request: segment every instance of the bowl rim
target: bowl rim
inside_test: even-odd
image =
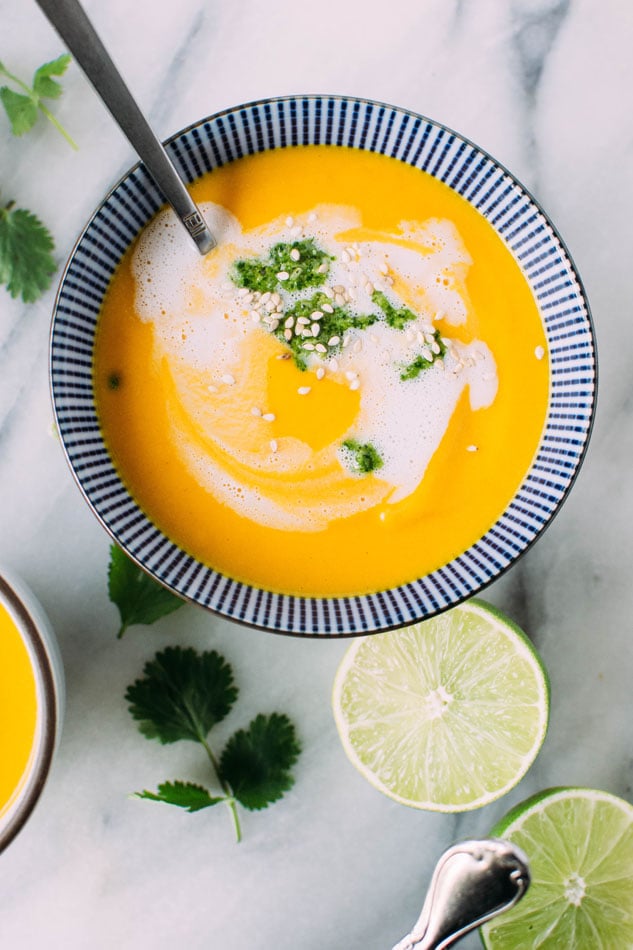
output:
[[[251,100],[227,107],[194,121],[162,140],[165,148],[207,124],[254,109],[279,104],[313,101],[357,104],[406,116],[448,134],[475,151],[521,192],[546,223],[551,236],[557,244],[576,285],[578,298],[582,300],[588,335],[592,385],[583,442],[576,456],[573,469],[559,499],[529,540],[490,576],[479,581],[476,587],[421,615],[417,620],[424,620],[457,606],[483,591],[491,584],[499,579],[527,553],[560,511],[577,479],[587,454],[596,416],[598,392],[598,356],[595,326],[588,297],[579,271],[563,237],[531,190],[497,158],[466,135],[446,124],[410,108],[367,97],[343,94],[309,93],[294,93]],[[329,639],[349,638],[393,630],[417,621],[408,620],[377,624],[375,628],[359,628],[339,630],[297,629],[278,627],[232,615],[173,587],[170,583],[162,579],[124,544],[93,505],[73,465],[63,438],[60,433],[60,443],[72,475],[90,509],[110,537],[141,570],[187,602],[200,607],[217,616],[240,625],[272,633],[303,638]],[[54,390],[52,348],[56,316],[65,281],[81,243],[101,212],[124,182],[143,167],[143,162],[137,160],[116,180],[96,207],[81,230],[70,251],[59,279],[53,310],[49,338],[49,388],[56,424],[60,429]],[[479,539],[445,565],[441,565],[429,574],[394,587],[383,588],[377,592],[345,595],[317,596],[268,591],[247,582],[237,580],[209,566],[201,565],[216,575],[249,590],[308,604],[328,602],[361,601],[370,596],[400,589],[434,574],[479,543]],[[531,462],[513,496],[491,527],[503,517],[521,489],[532,470],[542,444],[551,409],[551,392],[550,388],[547,417]],[[516,255],[493,223],[488,221],[515,259]],[[480,209],[462,195],[475,211],[484,216]],[[168,538],[169,543],[180,551],[184,550]],[[194,562],[202,564],[194,555],[187,554]],[[150,518],[143,512],[148,523],[153,524]],[[126,488],[129,497],[140,507]]]
[[[36,733],[34,743],[35,755],[22,791],[14,804],[9,810],[4,827],[0,827],[0,853],[9,846],[29,819],[41,795],[49,775],[55,752],[60,727],[59,691],[54,671],[54,663],[46,644],[46,634],[42,629],[41,622],[34,617],[36,603],[30,592],[12,576],[0,567],[0,605],[5,607],[18,630],[26,648],[33,668],[38,696],[38,707]]]

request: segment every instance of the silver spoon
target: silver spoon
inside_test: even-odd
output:
[[[520,849],[506,841],[494,839],[464,841],[448,849],[441,857],[434,871],[421,914],[412,931],[396,944],[393,950],[444,950],[472,930],[516,904],[527,890],[530,878],[526,855]]]
[[[150,174],[203,255],[215,247],[217,243],[197,206],[190,196],[182,179],[136,103],[78,0],[35,0],[86,75],[139,156]]]

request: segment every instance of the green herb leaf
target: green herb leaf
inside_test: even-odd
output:
[[[286,715],[274,713],[268,716],[260,714],[250,724],[247,730],[239,730],[229,740],[222,754],[220,762],[220,776],[231,788],[236,799],[245,807],[251,810],[259,810],[278,800],[295,783],[290,771],[296,761],[300,751],[293,724]]]
[[[317,246],[313,238],[288,243],[279,242],[271,248],[267,257],[244,258],[235,262],[231,277],[236,285],[258,293],[272,292],[278,288],[282,288],[288,292],[293,292],[322,285],[328,276],[330,256]],[[278,273],[284,273],[288,275],[284,280],[279,280]]]
[[[11,203],[4,208],[0,208],[0,284],[6,285],[8,291],[14,299],[20,296],[25,303],[34,302],[49,286],[57,266],[52,255],[54,244],[51,234],[37,217],[27,210],[13,208]]]
[[[39,67],[34,74],[33,85],[33,90],[38,97],[56,99],[60,97],[62,93],[62,87],[57,81],[51,78],[53,76],[63,76],[71,61],[70,54],[65,53],[54,60],[46,63]]]
[[[11,130],[14,135],[19,137],[31,129],[38,118],[38,107],[31,97],[27,95],[17,93],[4,85],[0,90],[0,98],[11,124]]]
[[[144,678],[135,682],[126,692],[126,699],[130,705],[130,713],[139,723],[139,729],[147,738],[156,738],[164,744],[187,739],[205,744],[207,733],[228,714],[237,696],[231,666],[215,651],[198,654],[192,648],[167,647],[144,666]]]
[[[127,628],[135,624],[148,625],[184,606],[185,601],[161,585],[142,570],[116,545],[110,547],[110,560],[108,574],[108,588],[110,600],[118,607],[121,621],[118,637],[122,637]]]
[[[354,470],[363,474],[368,474],[382,467],[383,461],[380,455],[373,445],[369,443],[360,443],[356,440],[352,439],[348,439],[343,442],[343,447],[351,456],[351,466]]]
[[[192,813],[219,803],[226,799],[222,797],[213,797],[205,787],[196,784],[177,780],[173,782],[166,782],[159,785],[157,794],[146,790],[134,794],[139,798],[162,802],[183,808]]]
[[[5,85],[0,91],[0,98],[10,121],[13,134],[19,136],[32,128],[38,116],[38,111],[41,111],[73,148],[78,149],[76,144],[61,124],[51,112],[43,101],[45,99],[58,99],[62,92],[62,87],[52,76],[62,76],[71,61],[69,54],[63,54],[56,59],[42,65],[35,71],[32,87],[8,71],[4,65],[0,62],[0,75],[5,77],[15,86],[19,87],[19,94]]]
[[[302,298],[284,312],[284,318],[274,332],[276,337],[291,350],[297,367],[302,370],[307,369],[306,352],[303,348],[305,340],[300,336],[294,334],[288,342],[284,336],[285,320],[291,317],[296,321],[300,318],[309,318],[314,311],[319,311],[323,314],[319,321],[320,330],[317,338],[310,336],[310,342],[316,344],[320,342],[328,345],[328,354],[333,355],[340,350],[345,332],[352,329],[363,330],[375,323],[378,319],[377,315],[355,315],[347,307],[336,305],[320,290],[308,298]],[[333,346],[328,342],[337,336],[340,344]],[[332,309],[332,314],[322,308],[326,305]]]
[[[384,293],[380,291],[374,291],[372,294],[372,300],[382,311],[389,326],[395,329],[403,329],[407,323],[417,318],[416,314],[405,306],[398,308],[393,306]]]
[[[430,359],[420,354],[410,363],[404,368],[400,374],[400,380],[405,381],[416,378],[422,372],[432,366],[435,361],[444,357],[447,349],[441,338],[439,331],[434,331],[434,341],[437,346],[438,352],[432,354]]]

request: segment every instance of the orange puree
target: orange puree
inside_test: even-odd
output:
[[[94,368],[95,393],[103,434],[122,479],[148,517],[170,538],[202,562],[238,580],[275,591],[318,596],[337,596],[377,591],[416,579],[461,553],[486,532],[506,507],[530,467],[544,426],[549,396],[549,369],[544,332],[534,299],[520,268],[490,224],[461,197],[430,176],[390,158],[345,148],[310,146],[266,152],[234,162],[200,179],[191,189],[197,202],[212,201],[234,214],[245,233],[283,216],[305,215],[319,205],[353,206],[363,222],[351,239],[363,241],[363,234],[397,232],[400,223],[441,219],[454,225],[473,264],[452,278],[465,281],[466,319],[458,325],[440,317],[435,327],[444,335],[467,345],[483,340],[493,358],[499,385],[491,404],[473,410],[466,389],[460,395],[447,427],[418,487],[389,503],[380,470],[364,475],[345,473],[334,455],[317,472],[324,485],[324,504],[356,494],[366,507],[311,530],[262,524],[215,496],[190,469],[170,434],[179,423],[185,438],[219,457],[219,450],[193,418],[215,419],[217,441],[243,437],[257,463],[258,482],[276,505],[291,497],[299,505],[309,475],[292,481],[262,459],[291,437],[302,440],[313,453],[344,439],[358,412],[361,393],[333,373],[317,380],[314,363],[304,372],[290,359],[280,359],[284,343],[262,330],[256,346],[244,347],[244,382],[232,388],[208,386],[202,374],[169,365],[158,354],[155,322],[141,320],[136,308],[131,249],[112,278],[98,326]],[[251,406],[250,381],[266,394],[262,408],[274,416],[263,430],[261,420],[231,414],[236,405]],[[239,468],[234,458],[220,459],[231,478]],[[190,391],[179,402],[175,391],[190,377]],[[297,395],[301,387],[310,387],[309,395]],[[201,304],[192,292],[192,310]]]
[[[0,603],[0,819],[17,799],[26,777],[35,739],[37,713],[35,676],[31,661],[21,635],[11,616],[4,606]]]

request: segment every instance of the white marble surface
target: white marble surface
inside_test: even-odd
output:
[[[633,320],[633,108],[633,6],[624,0],[374,0],[323,0],[319,3],[195,0],[86,1],[87,9],[162,138],[215,110],[263,96],[305,92],[345,93],[392,102],[440,120],[487,148],[531,188],[563,234],[585,283],[596,324],[601,371],[599,408],[590,450],[571,497],[535,547],[486,594],[529,631],[549,668],[552,686],[551,727],[540,757],[518,788],[498,804],[456,818],[398,807],[372,789],[347,762],[337,740],[329,700],[333,675],[347,644],[282,638],[238,627],[189,606],[151,628],[134,628],[116,642],[117,615],[105,592],[108,540],[80,496],[51,431],[46,352],[54,290],[30,307],[14,301],[0,287],[0,557],[27,581],[44,605],[58,634],[67,675],[67,714],[61,747],[45,794],[27,828],[0,858],[0,946],[5,950],[165,950],[174,946],[236,950],[386,950],[413,925],[433,862],[444,847],[463,836],[482,835],[513,802],[552,784],[584,784],[633,797],[633,624],[632,543],[633,535]],[[148,743],[137,731],[122,700],[125,689],[156,649],[172,642],[217,649],[233,663],[242,695],[223,731],[245,725],[258,710],[285,709],[297,723],[304,748],[293,792],[267,812],[243,814],[244,842],[236,846],[228,816],[213,809],[196,815],[128,798],[128,792],[177,775],[203,779],[197,749]],[[54,231],[60,267],[95,204],[132,161],[134,155],[75,65],[55,110],[80,144],[77,154],[43,121],[24,139],[13,139],[0,115],[0,188],[3,196],[37,212]],[[0,59],[23,75],[63,48],[32,0],[0,0]],[[473,935],[462,946],[480,946]]]

